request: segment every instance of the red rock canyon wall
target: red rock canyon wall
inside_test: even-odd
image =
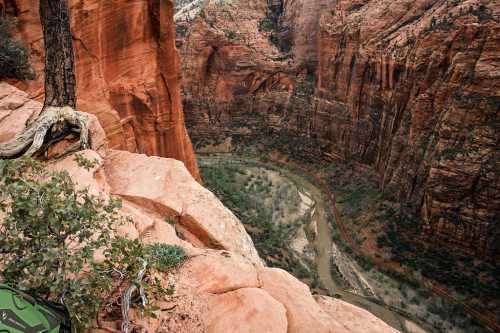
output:
[[[199,177],[196,163],[190,140],[185,129],[180,92],[180,64],[177,50],[175,48],[175,31],[173,19],[173,1],[126,1],[120,0],[100,1],[96,0],[84,1],[69,1],[72,32],[75,51],[75,65],[76,69],[78,109],[95,114],[103,126],[108,137],[112,148],[160,156],[172,157],[183,161],[194,176]],[[38,14],[38,0],[7,0],[6,11],[18,17],[21,37],[32,50],[32,61],[38,73],[38,79],[33,82],[16,84],[34,98],[43,100],[43,40]]]
[[[500,187],[499,115],[500,109],[500,2],[478,0],[414,0],[270,1],[271,8],[282,12],[274,32],[266,28],[266,0],[223,4],[209,3],[191,24],[187,33],[179,37],[184,71],[184,91],[187,122],[197,143],[209,137],[249,134],[262,135],[264,129],[292,131],[296,136],[319,143],[322,156],[316,154],[314,158],[354,160],[373,168],[379,173],[381,186],[392,191],[421,215],[426,237],[433,237],[469,252],[499,255]],[[291,52],[281,51],[279,43],[287,39],[292,41]],[[273,43],[273,34],[283,39]]]

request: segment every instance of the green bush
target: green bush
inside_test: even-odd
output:
[[[355,3],[348,7],[346,11],[348,12],[346,13],[352,13],[358,11],[367,4],[365,3]]]
[[[493,20],[494,18],[490,11],[488,9],[485,5],[481,4],[480,6],[471,10],[471,14],[475,16],[480,20],[478,21],[484,21]]]
[[[25,46],[19,41],[12,39],[12,31],[16,23],[15,20],[0,17],[0,79],[11,79],[30,80],[35,78],[35,73],[29,62],[29,53]]]
[[[176,246],[164,244],[152,244],[145,247],[148,255],[157,270],[162,272],[166,272],[170,269],[178,264],[184,260],[186,256],[184,249],[179,246]]]
[[[88,189],[77,189],[67,172],[46,172],[40,163],[30,159],[0,161],[0,210],[4,215],[0,230],[0,264],[4,265],[0,277],[1,281],[21,290],[40,295],[54,301],[63,300],[70,313],[73,322],[80,330],[90,326],[98,310],[105,305],[110,306],[111,295],[118,285],[135,283],[142,285],[150,297],[164,292],[158,282],[153,286],[148,283],[153,268],[162,271],[171,267],[185,256],[181,248],[162,245],[144,246],[140,241],[114,237],[116,227],[125,220],[116,211],[122,204],[116,200],[104,200],[89,193]],[[149,268],[143,281],[136,281],[137,274],[142,267],[139,257],[149,263]],[[97,249],[103,252],[104,259],[99,261],[94,260]],[[83,164],[88,166],[94,162],[89,161]]]
[[[448,18],[446,17],[438,21],[433,17],[431,21],[431,25],[424,30],[427,33],[437,31],[450,31],[450,30],[455,28],[456,27],[453,21],[453,18],[451,17]]]

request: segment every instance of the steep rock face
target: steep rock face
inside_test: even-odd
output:
[[[206,3],[201,12],[190,24],[187,36],[182,33],[178,34],[183,68],[183,90],[186,112],[186,121],[194,129],[191,134],[200,140],[207,138],[217,138],[247,128],[253,127],[252,123],[258,123],[280,121],[277,117],[273,118],[271,109],[278,113],[283,111],[278,107],[287,103],[293,89],[293,80],[288,76],[289,67],[296,67],[289,56],[284,56],[276,46],[269,41],[270,32],[261,31],[262,25],[266,22],[267,12],[267,0],[262,0],[224,2],[210,1]],[[254,118],[247,116],[253,114]]]
[[[91,160],[97,160],[97,164],[88,170],[78,166],[74,153],[62,159],[48,161],[47,168],[54,171],[65,170],[79,187],[88,187],[92,194],[106,199],[112,196],[119,196],[123,202],[122,214],[129,218],[129,222],[117,229],[121,236],[149,243],[174,244],[184,247],[188,257],[184,263],[170,272],[158,277],[164,288],[174,288],[175,294],[152,301],[159,307],[155,318],[144,319],[134,308],[129,312],[134,331],[148,332],[213,333],[252,332],[316,332],[347,333],[359,331],[348,329],[354,325],[345,321],[356,321],[356,327],[367,327],[376,322],[374,333],[394,333],[391,328],[372,315],[349,305],[323,310],[322,303],[316,303],[308,287],[285,271],[264,268],[260,262],[252,243],[241,224],[228,209],[223,206],[217,198],[197,183],[182,163],[172,159],[153,157],[108,149],[108,142],[104,140],[103,130],[96,121],[91,129],[97,139],[93,148],[78,153]],[[23,130],[27,120],[41,110],[41,104],[27,98],[27,94],[2,82],[0,88],[0,129],[13,129],[13,135]],[[100,320],[89,332],[120,331],[121,323],[114,315],[109,319],[102,313]],[[189,216],[190,224],[185,224],[182,219],[173,225],[166,222],[165,218],[182,212],[182,207],[186,207],[185,213]],[[199,230],[204,230],[215,242],[202,243],[196,236]],[[336,302],[327,298],[321,302]]]
[[[265,16],[265,0],[253,0],[226,4],[215,1],[210,1],[203,7],[201,15],[192,23],[188,36],[183,40],[182,57],[187,61],[183,61],[183,84],[185,88],[185,92],[193,102],[215,102],[222,104],[234,100],[237,91],[246,88],[245,91],[258,89],[262,77],[273,68],[280,68],[272,65],[272,57],[280,55],[277,49],[272,49],[266,37],[259,32],[259,23]],[[210,121],[215,120],[218,115],[209,112]]]
[[[323,296],[314,296],[315,300],[323,310],[335,318],[337,317],[342,318],[351,318],[351,320],[342,321],[346,327],[350,332],[365,333],[377,332],[383,329],[387,330],[390,332],[397,333],[398,331],[394,329],[389,329],[385,326],[381,327],[379,321],[375,320],[365,322],[361,322],[355,319],[366,315],[366,310],[356,307],[341,300]]]
[[[470,253],[498,255],[499,251],[500,175],[499,155],[500,61],[498,57],[500,41],[500,3],[491,1],[473,0],[440,1],[434,0],[372,1],[368,0],[316,1],[272,1],[268,10],[251,11],[244,2],[212,7],[194,20],[183,40],[182,53],[183,65],[189,78],[184,79],[185,104],[187,123],[197,144],[206,143],[206,137],[216,137],[220,143],[228,135],[261,135],[267,131],[276,133],[284,130],[313,144],[312,158],[354,160],[378,171],[381,186],[394,194],[416,214],[421,215],[425,237],[435,238]],[[288,54],[272,42],[273,36],[290,36],[294,46]],[[279,20],[272,21],[269,14],[270,9],[281,14]],[[262,23],[272,25],[277,31],[268,32]],[[205,90],[199,89],[197,82],[204,82]]]
[[[193,244],[204,247],[230,250],[244,255],[257,264],[261,262],[251,239],[238,219],[209,191],[196,182],[179,161],[137,154],[124,151],[111,151],[105,162],[105,167],[110,186],[110,192],[115,195],[141,206],[149,208],[171,218],[176,224],[176,229]],[[203,219],[210,211],[211,219]],[[202,219],[206,223],[198,223]]]
[[[283,27],[290,31],[292,35],[293,47],[293,53],[297,62],[302,65],[313,69],[317,66],[319,49],[317,48],[320,27],[319,23],[322,15],[333,8],[337,0],[282,0],[282,12],[281,23]]]
[[[185,129],[179,86],[180,68],[178,54],[175,48],[175,30],[173,20],[173,2],[169,1],[82,1],[69,1],[72,32],[75,51],[75,61],[77,84],[77,103],[79,109],[96,115],[102,123],[112,148],[160,156],[172,157],[183,161],[194,176],[199,177],[195,159],[190,140]],[[31,48],[33,64],[38,74],[38,79],[33,82],[16,84],[28,92],[30,96],[39,100],[43,99],[43,41],[38,14],[38,1],[30,0],[8,0],[6,6],[8,13],[18,17],[21,37]]]
[[[413,203],[421,212],[425,233],[456,244],[461,248],[481,254],[498,252],[498,227],[500,204],[498,113],[500,109],[500,62],[498,57],[500,4],[486,1],[459,1],[445,2],[428,0],[419,2],[395,1],[370,2],[353,8],[351,2],[345,0],[332,14],[323,16],[321,26],[318,94],[319,100],[318,113],[328,115],[332,126],[330,133],[318,132],[334,144],[332,148],[344,156],[352,155],[362,162],[374,166],[380,174],[383,186],[396,189],[402,201]],[[333,108],[321,106],[321,98],[333,102]]]

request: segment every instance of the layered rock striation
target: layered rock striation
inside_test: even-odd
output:
[[[196,144],[206,143],[206,137],[248,136],[271,132],[283,132],[313,144],[312,158],[329,160],[338,159],[358,162],[377,171],[381,186],[421,218],[424,236],[476,255],[499,256],[500,177],[499,124],[500,96],[500,39],[500,4],[493,1],[471,0],[372,1],[368,0],[260,1],[207,4],[182,39],[182,51],[186,118]]]
[[[227,332],[352,333],[394,333],[398,332],[368,312],[341,301],[326,297],[314,298],[307,286],[285,271],[266,267],[262,263],[252,242],[239,220],[211,193],[197,182],[182,163],[176,160],[110,149],[110,144],[95,117],[92,117],[91,135],[94,140],[92,149],[78,153],[89,159],[99,162],[89,170],[79,167],[74,155],[48,162],[46,167],[52,170],[66,170],[79,187],[88,187],[92,194],[105,198],[113,197],[122,199],[121,214],[129,218],[127,224],[118,227],[120,235],[147,243],[175,244],[184,247],[188,256],[187,260],[177,268],[159,277],[164,288],[174,288],[174,294],[153,301],[159,308],[155,318],[143,318],[134,309],[129,312],[134,330],[149,332],[182,332],[187,333],[204,332],[223,333]],[[0,83],[0,133],[4,139],[8,139],[25,128],[27,121],[35,116],[41,109],[41,104],[28,98],[26,93],[4,83]],[[121,322],[102,314],[99,325],[95,325],[91,332],[119,331]],[[176,223],[170,223],[164,220],[168,217]]]
[[[190,140],[185,129],[180,90],[180,66],[178,54],[175,45],[175,26],[173,20],[173,1],[74,1],[69,1],[71,24],[75,54],[75,64],[77,83],[77,103],[79,109],[96,115],[103,126],[112,148],[160,156],[171,157],[183,161],[194,176],[199,177],[195,159]],[[6,14],[14,16],[18,19],[20,36],[30,48],[32,63],[38,74],[37,81],[17,83],[18,87],[28,92],[29,96],[38,100],[43,99],[43,79],[44,47],[38,12],[38,1],[26,0],[6,0],[5,5]]]

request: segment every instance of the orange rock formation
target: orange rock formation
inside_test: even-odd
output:
[[[251,240],[240,221],[211,193],[197,182],[182,163],[176,160],[109,149],[109,143],[105,139],[103,130],[96,121],[92,121],[91,131],[95,141],[92,149],[79,152],[89,159],[97,160],[98,164],[89,170],[79,167],[74,155],[48,163],[47,167],[53,170],[66,170],[78,186],[87,187],[92,194],[105,198],[113,196],[121,199],[123,203],[122,214],[130,218],[129,222],[117,230],[122,236],[148,243],[175,244],[184,247],[189,258],[179,267],[159,277],[163,286],[174,288],[175,294],[152,301],[161,309],[156,312],[156,318],[142,319],[134,308],[129,312],[134,330],[144,332],[209,333],[260,332],[293,333],[394,333],[398,332],[368,312],[339,300],[326,297],[314,298],[307,286],[285,271],[264,267]],[[0,83],[0,135],[6,127],[12,130],[3,138],[7,139],[24,129],[26,121],[40,111],[42,104],[29,99],[26,93],[4,83]],[[100,323],[95,325],[91,332],[105,332],[120,330],[121,321],[101,315]],[[174,226],[165,222],[166,215],[179,220]]]
[[[185,129],[179,86],[180,80],[180,66],[178,53],[175,47],[175,30],[173,20],[173,1],[122,1],[118,0],[106,1],[75,1],[69,1],[72,32],[75,51],[75,61],[77,84],[78,109],[96,115],[103,126],[112,148],[160,156],[172,157],[183,161],[194,176],[199,177],[196,163],[190,140]],[[38,1],[30,0],[7,0],[6,5],[7,13],[16,15],[19,21],[20,35],[30,48],[32,53],[32,61],[38,73],[38,79],[33,82],[16,84],[22,89],[27,91],[32,98],[43,99],[43,41],[38,14]]]

